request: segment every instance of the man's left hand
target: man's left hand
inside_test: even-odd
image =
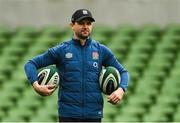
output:
[[[114,91],[111,95],[108,96],[108,102],[110,102],[110,103],[115,105],[119,103],[122,99],[125,92],[124,91],[122,88],[118,88],[118,89]]]

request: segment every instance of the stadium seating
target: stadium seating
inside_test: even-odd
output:
[[[180,122],[180,90],[179,92],[180,84],[180,25],[174,24],[170,24],[163,28],[154,24],[148,24],[141,27],[136,27],[130,24],[114,27],[103,25],[97,25],[94,29],[92,34],[93,38],[106,45],[112,50],[118,60],[123,64],[130,74],[129,88],[121,103],[116,106],[107,102],[107,98],[104,94],[104,115],[103,122],[132,122],[130,121],[139,122]],[[54,122],[58,121],[57,112],[57,91],[52,95],[48,97],[42,97],[37,94],[28,83],[23,68],[24,65],[27,60],[38,54],[42,53],[50,47],[54,46],[72,37],[72,31],[68,28],[62,28],[55,26],[48,26],[38,29],[32,26],[24,26],[13,29],[13,28],[2,26],[0,28],[0,91],[1,89],[0,98],[0,122],[10,122],[14,121],[19,122]]]

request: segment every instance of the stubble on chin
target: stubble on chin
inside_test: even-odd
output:
[[[90,32],[89,34],[85,36],[81,34],[77,35],[79,39],[83,39],[83,40],[87,39],[90,35]]]

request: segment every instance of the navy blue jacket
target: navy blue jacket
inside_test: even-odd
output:
[[[37,80],[37,69],[50,65],[55,64],[59,70],[60,80],[60,84],[58,96],[58,106],[59,116],[63,117],[84,118],[102,118],[103,114],[103,99],[102,94],[100,90],[99,83],[98,81],[102,66],[112,66],[116,67],[119,71],[121,75],[121,82],[119,86],[126,90],[128,85],[128,79],[129,81],[128,72],[124,68],[115,58],[111,51],[105,46],[88,37],[84,46],[81,46],[79,41],[74,39],[65,42],[50,49],[44,53],[35,57],[28,61],[25,65],[25,71],[28,78],[31,84]]]

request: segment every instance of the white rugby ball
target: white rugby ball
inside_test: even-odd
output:
[[[41,85],[55,85],[57,87],[59,84],[59,76],[57,68],[54,66],[50,66],[43,68],[39,71],[38,76],[38,83]]]
[[[109,95],[114,91],[117,89],[118,89],[120,81],[121,81],[120,75],[119,71],[114,67],[111,66],[107,67],[103,69],[102,70],[100,74],[99,81],[100,87],[103,93],[107,95]]]

